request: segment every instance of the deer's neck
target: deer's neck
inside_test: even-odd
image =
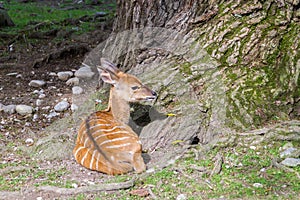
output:
[[[122,123],[128,124],[129,123],[130,111],[130,107],[128,102],[118,95],[115,91],[113,87],[112,87],[110,91],[109,106],[109,111],[110,109],[114,118],[114,119]]]

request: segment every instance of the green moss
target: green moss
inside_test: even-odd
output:
[[[184,62],[184,63],[180,65],[180,72],[186,75],[192,75],[191,67],[191,63],[187,62]]]

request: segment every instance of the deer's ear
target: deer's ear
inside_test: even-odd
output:
[[[114,85],[115,85],[117,81],[116,76],[111,74],[111,73],[104,70],[103,70],[100,75],[101,79],[106,83],[108,83]]]
[[[100,68],[106,71],[111,73],[112,74],[116,75],[121,71],[115,66],[117,65],[115,65],[106,59],[105,58],[101,58],[101,61],[100,59],[101,64]]]

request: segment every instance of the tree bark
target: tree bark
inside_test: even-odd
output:
[[[140,78],[158,93],[158,98],[154,105],[155,109],[149,111],[150,123],[142,128],[140,136],[144,149],[148,150],[150,158],[146,166],[164,166],[185,150],[182,146],[198,141],[203,144],[215,142],[224,135],[228,135],[238,131],[243,131],[257,128],[283,120],[299,119],[300,113],[300,50],[300,40],[299,36],[300,28],[300,4],[299,0],[236,1],[196,0],[173,1],[169,0],[160,1],[140,0],[117,0],[118,7],[113,29],[114,33],[106,43],[93,51],[87,64],[96,66],[100,56],[106,57],[119,64]],[[133,114],[133,120],[145,114]]]
[[[192,0],[175,1],[167,0],[162,1],[138,0],[127,1],[123,0],[117,0],[118,8],[113,30],[119,32],[136,28],[160,27],[178,31],[189,37],[195,37],[212,58],[216,59],[221,66],[229,89],[227,93],[229,108],[226,115],[231,118],[230,122],[233,127],[245,129],[258,126],[264,123],[279,119],[298,118],[300,114],[299,85],[300,55],[299,51],[300,13],[300,2],[296,0],[282,0],[278,1],[272,0],[264,1],[254,0],[250,1]],[[137,54],[131,56],[135,61]],[[127,55],[127,60],[131,57]]]

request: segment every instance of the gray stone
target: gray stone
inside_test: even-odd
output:
[[[45,117],[48,119],[50,119],[59,115],[60,114],[54,111],[52,112],[51,112]]]
[[[179,194],[176,199],[177,200],[186,200],[187,198],[185,194]]]
[[[47,83],[45,81],[41,80],[32,80],[31,82],[30,80],[29,86],[36,87],[41,87],[45,85]]]
[[[62,101],[60,102],[54,106],[54,110],[58,112],[60,112],[64,111],[68,109],[70,105],[67,101]]]
[[[73,72],[69,71],[62,71],[64,72],[59,72],[57,73],[58,79],[65,81],[68,80],[72,75],[73,77]]]
[[[3,106],[3,108],[2,108],[5,113],[11,114],[15,113],[16,105],[6,105],[8,106]]]
[[[39,106],[41,106],[42,105],[44,101],[40,99],[37,99],[36,101],[36,105]]]
[[[259,188],[262,188],[264,186],[260,183],[255,183],[254,182],[253,187]]]
[[[78,85],[79,83],[79,79],[76,77],[70,79],[65,83],[70,86],[74,85]]]
[[[16,112],[21,115],[23,115],[32,114],[33,111],[33,107],[26,105],[17,105],[16,108]]]
[[[293,167],[300,165],[300,159],[296,158],[287,158],[285,159],[280,163],[286,166]]]
[[[289,148],[288,148],[282,152],[281,151],[280,156],[281,158],[289,156],[298,149],[291,147]]]
[[[0,104],[0,113],[3,109],[4,105],[1,103]]]
[[[74,86],[72,89],[72,93],[75,95],[82,94],[83,93],[83,89],[82,88],[78,86]]]
[[[90,67],[82,67],[75,72],[75,76],[79,78],[89,78],[94,77],[92,76],[96,73],[92,72],[92,71]]]
[[[74,112],[77,110],[78,110],[78,106],[75,104],[71,104],[71,111]]]

